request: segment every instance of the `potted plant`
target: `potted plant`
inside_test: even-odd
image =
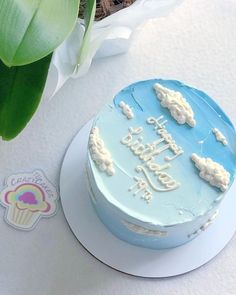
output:
[[[17,136],[25,127],[37,109],[45,86],[50,65],[56,67],[58,75],[58,81],[53,92],[55,93],[65,82],[69,77],[78,77],[86,73],[94,56],[101,57],[127,51],[133,30],[145,19],[162,15],[179,0],[102,0],[98,1],[92,0],[66,0],[53,0],[47,1],[37,0],[33,1],[23,0],[1,0],[0,5],[0,136],[5,140],[10,140]]]

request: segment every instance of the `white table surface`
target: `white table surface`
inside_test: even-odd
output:
[[[36,115],[22,134],[12,141],[0,143],[1,183],[7,175],[21,171],[31,171],[37,168],[43,169],[51,181],[58,187],[60,168],[66,148],[75,134],[119,89],[136,80],[158,77],[178,79],[205,91],[222,106],[236,125],[236,0],[197,0],[185,0],[182,5],[178,6],[168,17],[150,21],[136,33],[128,54],[95,61],[87,75],[80,79],[69,81],[52,100],[43,100]],[[188,295],[217,294],[236,295],[236,236],[229,244],[213,261],[195,271],[181,276],[168,279],[147,279],[135,278],[118,272],[107,267],[88,254],[77,241],[71,232],[66,222],[61,208],[56,216],[50,219],[42,219],[33,232],[20,232],[10,227],[3,221],[4,209],[0,207],[0,295],[7,295],[85,295],[120,295],[124,294],[135,295],[147,294],[170,295]]]

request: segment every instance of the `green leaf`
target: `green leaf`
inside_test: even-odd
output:
[[[61,44],[73,29],[77,16],[79,5],[79,0],[0,0],[0,58],[7,66],[15,66],[28,64],[38,60],[46,56]]]
[[[12,139],[22,131],[35,112],[39,104],[46,80],[51,57],[51,55],[29,65],[8,68],[0,61],[0,135],[4,140],[8,140]]]
[[[89,43],[90,43],[92,27],[96,10],[96,0],[87,0],[86,4],[85,17],[85,31],[82,44],[80,50],[78,58],[78,65],[80,65],[82,63],[86,56],[88,51]]]

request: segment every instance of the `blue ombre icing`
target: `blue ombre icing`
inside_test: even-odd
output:
[[[154,79],[135,83],[121,90],[115,97],[112,103],[105,106],[97,116],[92,127],[96,126],[105,148],[110,153],[113,163],[114,173],[108,174],[95,162],[90,147],[87,169],[91,197],[95,209],[102,222],[119,238],[132,244],[155,249],[161,249],[174,247],[186,243],[195,237],[213,221],[212,217],[216,211],[225,193],[200,177],[199,172],[190,157],[194,153],[201,157],[210,158],[224,167],[230,174],[229,188],[234,179],[236,167],[236,132],[229,119],[221,109],[209,96],[202,92],[177,81],[169,80]],[[130,142],[127,136],[131,127],[136,131],[138,127],[142,127],[141,133],[132,135],[132,142],[138,139],[139,143],[146,146],[162,138],[154,128],[155,126],[146,122],[149,117],[158,118],[163,115],[160,123],[166,120],[165,127],[168,132],[175,141],[177,146],[182,148],[183,152],[170,161],[166,161],[167,156],[171,157],[175,155],[170,149],[166,149],[153,156],[152,161],[164,169],[160,172],[165,172],[171,177],[172,185],[169,191],[157,191],[153,189],[143,171],[138,170],[137,166],[145,167],[148,176],[152,184],[157,188],[164,189],[168,188],[158,178],[157,174],[144,166],[148,163],[138,157],[124,141]],[[156,82],[167,88],[180,92],[192,108],[196,125],[192,128],[187,124],[179,124],[171,115],[167,108],[162,107],[153,87]],[[217,141],[211,129],[218,128],[227,139],[228,145],[224,146],[221,142]],[[133,118],[128,119],[120,106],[121,100],[132,109]],[[145,188],[136,186],[138,178],[149,184]],[[146,188],[150,199],[143,199]],[[163,147],[167,142],[161,142],[157,147]],[[170,167],[165,166],[170,163]]]

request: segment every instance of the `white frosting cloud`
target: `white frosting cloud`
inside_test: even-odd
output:
[[[202,225],[199,229],[188,235],[189,238],[193,236],[193,235],[197,235],[201,233],[201,232],[206,230],[215,220],[219,213],[219,210],[216,210],[211,217],[207,220],[205,224]]]
[[[161,106],[168,108],[172,116],[179,124],[183,124],[187,123],[189,126],[193,127],[196,125],[196,121],[194,119],[194,114],[192,109],[190,105],[182,95],[181,93],[167,88],[158,83],[157,83],[153,85],[157,95],[157,96],[161,102]]]
[[[225,136],[223,135],[221,131],[218,130],[220,129],[214,128],[213,127],[212,131],[214,134],[216,138],[216,140],[220,141],[220,143],[221,141],[223,145],[227,145],[228,143]]]
[[[136,224],[131,223],[125,220],[122,220],[122,223],[131,231],[135,232],[135,233],[144,235],[149,236],[155,236],[164,237],[168,235],[169,234],[165,231],[155,230],[148,229],[140,226]]]
[[[194,162],[196,167],[200,170],[199,176],[204,179],[208,182],[213,186],[218,187],[221,191],[225,192],[228,187],[230,180],[230,173],[224,169],[224,167],[218,163],[211,160],[213,159],[200,157],[194,153],[191,157],[192,161]]]
[[[119,106],[121,107],[122,111],[122,112],[127,118],[128,119],[132,119],[134,116],[133,112],[129,105],[122,101],[120,101]]]
[[[113,161],[110,153],[105,147],[104,141],[102,140],[100,136],[98,127],[93,127],[90,133],[89,140],[89,148],[91,156],[93,160],[96,164],[99,169],[100,170],[105,172],[110,176],[114,175],[115,171],[113,164]]]

